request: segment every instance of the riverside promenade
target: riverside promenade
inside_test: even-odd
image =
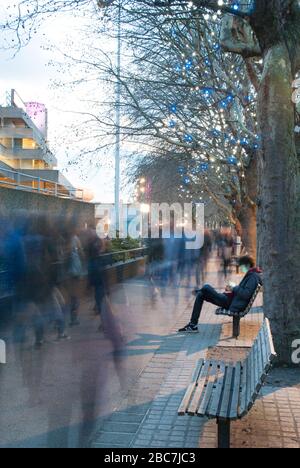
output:
[[[141,336],[127,346],[127,353],[133,353],[136,345],[141,353],[153,345],[157,347],[148,363],[136,380],[130,390],[113,412],[101,421],[92,441],[92,447],[99,448],[213,448],[217,446],[217,429],[215,421],[203,419],[177,416],[177,410],[184,395],[194,368],[199,358],[207,356],[232,360],[239,360],[251,346],[256,336],[263,318],[262,301],[261,294],[257,299],[251,314],[241,322],[241,334],[238,341],[231,339],[232,319],[214,316],[214,306],[206,305],[202,316],[198,335],[177,334],[177,330],[189,321],[193,299],[185,293],[185,300],[181,300],[182,312],[175,320],[170,320],[168,332],[158,337]],[[231,442],[232,448],[300,448],[300,372],[296,369],[274,369],[269,376],[260,398],[246,418],[233,424]],[[222,280],[217,273],[217,259],[213,258],[209,263],[206,281],[221,289]],[[162,303],[161,317],[170,314],[169,308]],[[238,282],[240,277],[233,275],[232,279]],[[146,289],[146,283],[139,286]],[[217,347],[222,345],[222,351]]]
[[[1,392],[0,397],[1,420],[0,433],[0,447],[53,448],[59,447],[128,448],[140,447],[151,448],[179,448],[216,447],[216,423],[203,419],[177,416],[177,410],[187,387],[196,362],[201,357],[225,358],[229,360],[239,359],[252,344],[262,321],[262,298],[258,297],[252,313],[242,321],[240,340],[231,340],[232,320],[225,317],[215,317],[213,306],[205,305],[197,335],[178,334],[177,330],[189,321],[194,298],[192,294],[193,282],[189,285],[184,281],[179,286],[153,289],[146,278],[135,278],[115,287],[111,295],[114,322],[103,324],[95,314],[93,295],[83,290],[79,315],[80,325],[67,331],[71,339],[57,343],[55,331],[50,328],[44,345],[40,350],[33,349],[34,337],[29,325],[26,340],[16,340],[14,327],[9,324],[0,331],[7,344],[7,365],[0,367]],[[246,419],[232,424],[232,447],[300,447],[300,370],[273,369],[260,397]],[[214,256],[209,262],[205,281],[222,291],[225,279],[218,274],[219,264]],[[234,274],[230,279],[237,283],[241,279]],[[123,342],[118,341],[118,332]],[[219,344],[223,348],[220,355]]]

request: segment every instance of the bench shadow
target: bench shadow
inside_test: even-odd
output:
[[[154,352],[159,355],[170,354],[178,354],[178,351],[184,352],[185,350],[187,356],[191,355],[204,350],[208,348],[208,345],[213,346],[218,343],[222,327],[222,324],[207,324],[201,323],[200,328],[200,333],[195,335],[175,333],[167,335],[147,334],[139,333],[136,338],[126,344],[124,349],[120,352],[120,356],[132,356],[145,355]],[[210,338],[213,336],[217,337],[214,339]],[[157,351],[153,348],[157,346]],[[209,337],[209,342],[208,344],[207,337]],[[203,328],[203,332],[201,332],[201,328]]]

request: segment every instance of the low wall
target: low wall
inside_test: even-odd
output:
[[[0,187],[0,215],[2,210],[11,213],[20,210],[24,210],[40,212],[44,212],[50,215],[60,215],[66,218],[71,218],[75,217],[80,227],[84,227],[85,224],[94,225],[95,221],[95,205],[90,203],[86,203],[79,201],[60,198],[37,193],[23,191],[21,190]]]
[[[144,258],[140,258],[132,260],[127,261],[124,263],[119,263],[112,266],[107,269],[109,276],[109,282],[111,285],[115,285],[129,279],[144,276],[146,267],[146,263],[147,259],[145,256]]]
[[[141,257],[136,259],[130,260],[123,263],[117,263],[107,268],[107,272],[109,285],[112,289],[119,284],[129,279],[144,277],[145,274],[148,257]],[[0,296],[0,330],[8,324],[11,323],[12,317],[13,296],[11,295]],[[87,294],[87,277],[84,277],[78,286],[77,292],[79,297],[84,298]]]

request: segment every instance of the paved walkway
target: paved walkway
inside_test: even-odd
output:
[[[11,323],[0,329],[0,338],[7,341],[7,365],[0,365],[0,447],[78,447],[90,444],[91,433],[101,425],[101,420],[115,411],[132,391],[144,370],[151,365],[155,353],[163,353],[166,358],[166,365],[175,358],[178,347],[173,348],[173,354],[168,347],[164,352],[164,341],[171,324],[177,321],[191,298],[191,290],[183,287],[176,289],[168,288],[154,299],[147,281],[135,279],[118,286],[112,291],[111,301],[115,319],[108,327],[110,333],[103,333],[103,326],[99,334],[99,317],[95,316],[93,311],[94,303],[92,297],[83,299],[80,310],[80,326],[67,330],[72,339],[62,342],[55,342],[56,333],[52,327],[48,328],[45,345],[39,350],[34,349],[33,344],[34,340],[30,318],[26,323],[26,340],[20,343],[15,336],[15,324]],[[151,401],[157,392],[162,380],[161,376],[157,387],[151,385],[151,393],[145,401]],[[117,329],[121,331],[123,342],[119,344]],[[123,352],[114,354],[114,350],[120,346]],[[87,294],[83,287],[82,295]],[[114,440],[114,435],[107,444]]]
[[[238,349],[250,346],[258,331],[263,317],[260,296],[254,306],[254,311],[242,322],[241,335],[239,342],[230,340],[232,328],[232,320],[214,316],[214,307],[206,305],[201,321],[199,335],[178,335],[175,331],[189,320],[192,302],[186,307],[178,321],[171,326],[151,360],[134,384],[131,390],[112,414],[103,420],[92,442],[93,447],[106,447],[115,448],[119,447],[174,448],[207,448],[216,447],[217,441],[216,422],[203,419],[177,416],[177,410],[188,385],[192,373],[196,363],[200,357],[205,357],[217,344]],[[275,369],[271,374],[260,398],[248,416],[232,425],[232,447],[299,447],[300,441],[300,374],[298,370]],[[214,260],[210,263],[211,279],[216,281]]]

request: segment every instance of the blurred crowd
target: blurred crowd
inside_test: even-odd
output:
[[[240,241],[232,228],[227,227],[219,229],[206,229],[204,233],[204,240],[203,245],[200,250],[186,249],[186,238],[179,239],[172,237],[168,239],[154,239],[146,241],[149,252],[149,261],[148,274],[152,287],[152,298],[156,298],[159,290],[163,291],[167,286],[177,288],[184,282],[188,294],[191,287],[197,289],[203,286],[208,270],[208,261],[215,253],[219,262],[218,268],[220,280],[226,279],[240,254]]]
[[[69,219],[37,213],[19,212],[13,215],[8,216],[2,215],[0,221],[0,295],[12,296],[15,327],[18,340],[25,339],[25,335],[28,325],[32,325],[35,336],[35,346],[39,349],[43,344],[46,328],[52,326],[56,329],[58,340],[64,340],[69,338],[66,332],[67,325],[74,327],[80,324],[79,310],[80,306],[80,295],[82,288],[88,286],[94,289],[95,301],[95,313],[100,314],[105,296],[109,294],[109,284],[106,273],[106,262],[107,242],[99,238],[94,227],[81,226],[75,218]],[[88,282],[82,280],[87,278]]]
[[[107,403],[103,401],[114,376],[122,387],[125,377],[122,358],[124,339],[111,302],[111,286],[107,266],[111,259],[109,241],[99,239],[94,226],[83,225],[77,219],[32,212],[19,211],[9,215],[0,214],[0,335],[7,343],[8,365],[0,371],[1,394],[0,405],[2,409],[8,404],[3,400],[8,398],[10,409],[14,400],[19,398],[26,403],[21,411],[29,411],[31,422],[30,433],[35,433],[35,408],[44,411],[44,418],[48,424],[47,439],[42,445],[50,447],[85,446],[98,416]],[[72,421],[81,422],[75,430],[72,425]],[[68,397],[63,396],[68,385]],[[40,442],[34,441],[35,447]],[[114,370],[109,372],[111,365]]]

